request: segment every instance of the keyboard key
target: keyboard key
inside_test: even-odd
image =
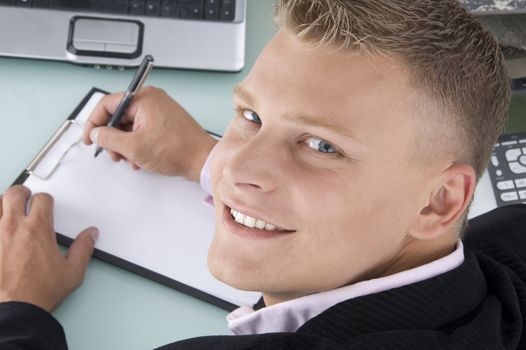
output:
[[[129,5],[129,1],[127,0],[122,1],[118,0],[115,2],[114,13],[116,13],[127,14],[129,9],[128,7]]]
[[[519,157],[519,163],[522,165],[526,166],[526,155],[523,155]]]
[[[520,138],[519,143],[526,143],[526,139],[521,139]]]
[[[220,19],[223,20],[228,20],[230,21],[234,19],[234,11],[230,9],[222,9],[220,15]]]
[[[526,190],[521,190],[523,191],[519,191],[519,195],[520,199],[526,199]]]
[[[499,161],[496,155],[492,155],[491,158],[491,162],[494,167],[498,167],[499,165]]]
[[[517,188],[521,188],[526,187],[526,178],[520,178],[522,179],[517,179],[515,180],[515,184]]]
[[[503,202],[507,202],[514,201],[519,199],[517,192],[504,192],[506,193],[502,193],[500,197]]]
[[[222,0],[220,14],[220,19],[222,20],[226,20],[230,21],[234,19],[235,11],[235,1],[233,0]]]
[[[98,0],[94,8],[99,9],[102,11],[110,13],[114,13],[127,14],[128,12],[128,0]]]
[[[218,10],[210,8],[209,9],[205,9],[205,11],[204,16],[205,14],[205,19],[214,20],[219,18],[219,15]]]
[[[205,19],[209,19],[213,20],[219,18],[219,0],[205,0],[205,8],[204,13]]]
[[[499,169],[498,168],[495,172],[496,176],[499,177],[503,175],[503,172]]]
[[[47,0],[33,0],[32,2],[32,6],[35,8],[47,8],[49,5],[49,1]]]
[[[146,0],[145,13],[146,15],[151,16],[159,16],[160,12],[160,0]]]
[[[179,6],[184,7],[189,7],[194,8],[192,7],[201,8],[203,7],[203,0],[179,0]]]
[[[517,160],[522,154],[522,153],[521,149],[512,149],[507,151],[506,151],[505,155],[508,162],[517,161]]]
[[[129,14],[140,15],[144,14],[145,4],[144,0],[131,0],[129,6]]]
[[[52,8],[68,10],[91,10],[93,6],[92,7],[93,4],[88,0],[50,0],[49,3],[49,7]]]
[[[31,7],[32,3],[31,0],[16,0],[16,5],[22,7]]]
[[[161,16],[166,17],[175,17],[177,16],[177,12],[176,3],[174,0],[164,0],[162,1],[161,10]]]
[[[526,167],[522,165],[518,162],[510,162],[509,165],[510,171],[514,173],[515,174],[522,174],[526,173]]]
[[[180,18],[189,19],[199,19],[203,18],[203,0],[179,0],[178,9],[178,13]]]
[[[185,19],[198,19],[202,18],[202,9],[200,8],[192,7],[194,8],[188,7],[180,7],[179,10],[179,17]]]
[[[517,143],[517,141],[513,140],[515,141],[509,141],[501,142],[501,145],[504,146],[516,145]]]
[[[497,183],[497,188],[500,190],[506,190],[513,189],[514,187],[514,182],[511,180],[507,180],[509,181],[501,181]]]

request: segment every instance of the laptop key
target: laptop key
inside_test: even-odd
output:
[[[161,16],[166,17],[177,17],[177,11],[176,4],[175,0],[164,0],[162,1],[161,10]]]
[[[203,0],[179,0],[178,9],[179,7],[178,13],[180,18],[189,19],[199,19],[203,18]]]
[[[159,16],[160,12],[160,0],[146,0],[145,13],[146,15],[151,16]]]
[[[144,10],[145,6],[144,0],[132,0],[130,1],[129,10],[129,14],[141,15],[144,14]]]
[[[31,0],[16,0],[16,5],[20,7],[31,7]]]
[[[49,7],[52,8],[68,10],[87,10],[91,9],[91,2],[88,0],[50,0],[49,3]]]
[[[180,7],[179,10],[179,18],[186,19],[198,19],[202,18],[202,9],[200,8]]]
[[[235,1],[233,0],[222,0],[220,15],[220,19],[222,20],[231,21],[234,19],[235,11]]]
[[[219,17],[219,0],[205,0],[205,6],[204,15],[205,19],[208,19],[212,20],[220,18]]]
[[[35,8],[47,8],[49,5],[49,1],[47,0],[33,0],[32,2],[32,6]]]
[[[117,0],[115,3],[114,13],[126,14],[128,13],[128,9],[129,1],[127,0]]]

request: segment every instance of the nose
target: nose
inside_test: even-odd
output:
[[[262,192],[264,193],[273,191],[278,187],[279,177],[283,176],[281,172],[283,168],[284,155],[285,146],[279,144],[279,140],[275,140],[263,133],[259,133],[234,152],[223,168],[223,178],[236,188],[240,190]]]

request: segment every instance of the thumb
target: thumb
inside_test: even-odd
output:
[[[92,129],[89,136],[92,142],[101,147],[105,149],[122,155],[128,159],[133,146],[133,138],[131,133],[123,131],[119,129],[111,127],[98,127],[93,129]]]
[[[74,275],[75,287],[79,286],[82,281],[89,261],[93,252],[94,246],[99,234],[98,228],[91,227],[81,232],[76,238],[69,248],[66,259],[68,264]]]

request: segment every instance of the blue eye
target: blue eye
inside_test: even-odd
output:
[[[243,117],[246,119],[255,123],[261,124],[261,120],[256,112],[249,110],[244,110],[242,113]]]
[[[337,149],[333,145],[322,139],[314,137],[310,137],[307,141],[307,146],[319,152],[324,153],[337,153]]]

